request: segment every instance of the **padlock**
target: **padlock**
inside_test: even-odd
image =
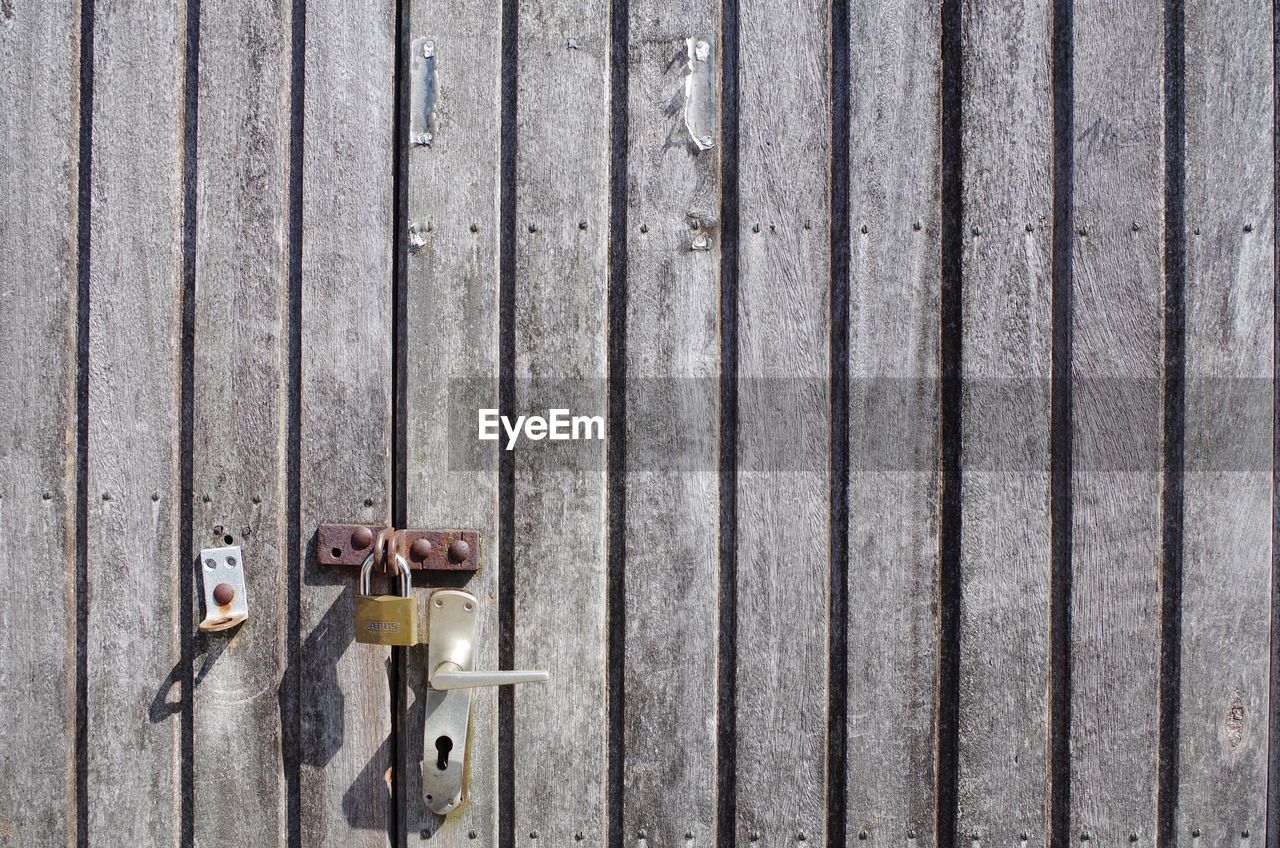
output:
[[[413,595],[408,561],[397,552],[394,558],[400,581],[400,595],[386,595],[374,596],[370,594],[371,572],[376,558],[371,551],[362,565],[355,607],[355,641],[366,644],[406,646],[418,644],[417,607]],[[375,544],[375,551],[381,546]]]

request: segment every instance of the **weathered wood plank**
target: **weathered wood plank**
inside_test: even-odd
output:
[[[935,698],[937,655],[939,351],[940,347],[940,18],[936,1],[850,3],[850,188],[851,234],[848,546],[848,625],[847,828],[849,836],[867,831],[866,845],[900,845],[913,830],[920,846],[934,845]]]
[[[1273,121],[1274,77],[1256,72],[1271,65],[1273,43],[1271,9],[1212,0],[1196,0],[1185,5],[1186,212],[1188,259],[1186,285],[1186,402],[1180,738],[1177,831],[1179,844],[1189,844],[1193,828],[1202,830],[1202,847],[1236,848],[1247,830],[1258,845],[1265,830],[1267,762],[1269,613],[1272,524],[1272,383],[1274,315]]]
[[[987,844],[1014,845],[1025,832],[1029,848],[1046,845],[1049,546],[1049,404],[1051,329],[1052,109],[1050,85],[1051,4],[1045,0],[1016,6],[969,1],[963,8],[963,214],[965,237],[963,304],[963,444],[961,570],[962,574],[958,810],[958,832],[965,841],[975,833]]]
[[[738,841],[758,830],[763,844],[788,844],[802,832],[817,845],[825,840],[826,727],[829,627],[829,313],[830,9],[822,0],[744,0],[739,11],[739,221],[737,566],[736,773]]]
[[[6,7],[0,30],[0,123],[0,198],[0,325],[0,430],[6,434],[5,472],[0,485],[0,574],[7,588],[0,615],[5,650],[0,651],[0,691],[6,692],[7,715],[0,737],[0,843],[18,845],[75,843],[75,713],[76,633],[75,562],[77,318],[78,63],[78,3],[64,2]]]
[[[407,525],[413,527],[474,527],[482,532],[481,569],[466,586],[481,602],[475,668],[498,668],[498,584],[497,444],[479,451],[474,444],[477,408],[498,408],[498,175],[499,167],[500,5],[484,1],[416,0],[410,6],[410,38],[427,37],[434,41],[436,94],[431,123],[432,145],[409,147],[408,212],[423,244],[410,248],[408,267]],[[446,818],[434,816],[422,801],[420,757],[436,749],[422,738],[428,670],[426,645],[410,649],[405,747],[409,754],[401,784],[407,805],[402,837],[412,844],[423,830],[432,833],[432,846],[497,845],[497,688],[480,688],[473,691],[467,804]],[[427,592],[420,592],[420,608],[425,615]]]
[[[627,372],[625,546],[626,571],[624,837],[646,830],[648,848],[669,848],[716,843],[716,757],[719,492],[718,487],[719,264],[720,144],[699,153],[685,126],[684,97],[691,71],[706,79],[719,102],[719,3],[682,4],[659,0],[632,3],[629,16],[628,188],[626,358]],[[689,60],[689,38],[707,43],[706,61]],[[691,107],[718,125],[717,112],[704,113],[697,89]],[[694,231],[690,212],[700,223]]]
[[[326,0],[306,4],[305,122],[303,136],[301,296],[301,586],[300,593],[301,827],[303,845],[383,846],[390,842],[391,716],[388,649],[353,643],[355,575],[319,568],[310,542],[317,523],[333,520],[389,522],[391,419],[392,130],[395,104],[394,66],[395,10],[391,1],[356,5]]]
[[[515,270],[515,406],[520,415],[560,405],[578,414],[604,414],[608,216],[609,36],[608,3],[545,0],[521,4],[516,38],[518,51]],[[545,441],[516,448],[514,521],[515,667],[549,669],[550,684],[524,686],[515,691],[514,786],[515,838],[522,843],[533,833],[556,844],[574,844],[573,835],[581,831],[586,845],[605,843],[606,654],[605,503],[604,449],[601,441],[553,444]]]
[[[180,465],[180,380],[183,279],[181,240],[186,26],[184,7],[162,9],[130,4],[95,8],[91,224],[89,265],[88,486],[87,568],[88,766],[87,782],[88,837],[94,843],[176,845],[181,833],[181,635],[179,628],[181,573],[191,565],[179,561]]]
[[[195,330],[193,445],[193,550],[224,545],[226,537],[241,546],[251,618],[235,630],[197,635],[193,687],[194,840],[199,844],[234,842],[284,845],[287,841],[287,789],[282,740],[288,716],[282,709],[278,691],[284,676],[289,635],[288,585],[294,542],[287,539],[286,418],[288,383],[288,169],[290,145],[290,8],[267,0],[249,0],[228,6],[201,5],[198,91]],[[193,597],[196,623],[201,619],[204,570],[197,565]]]
[[[1072,298],[1073,370],[1071,665],[1071,779],[1070,816],[1072,839],[1086,831],[1105,846],[1127,844],[1130,833],[1150,841],[1155,829],[1160,611],[1163,324],[1163,9],[1145,2],[1089,2],[1077,3],[1074,10],[1074,225],[1081,233],[1074,237]]]

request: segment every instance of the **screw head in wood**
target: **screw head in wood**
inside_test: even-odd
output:
[[[1086,842],[1091,839],[1091,835],[1087,830],[1081,834],[1080,841]]]
[[[649,232],[649,227],[645,224],[641,224],[639,228],[639,232],[643,234]]]
[[[42,494],[42,499],[47,501],[52,499],[52,493],[49,491],[44,491]]]
[[[912,225],[913,230],[918,231],[922,230],[922,222],[917,218]]]
[[[1200,838],[1202,834],[1201,830],[1198,828],[1192,829],[1192,834],[1193,838]]]
[[[1246,223],[1244,226],[1244,232],[1248,233],[1253,231],[1254,227],[1254,223]]]
[[[1136,832],[1129,835],[1129,843],[1137,843],[1139,838]]]
[[[478,833],[474,830],[470,830],[468,833],[468,839],[474,839],[478,838]]]
[[[981,229],[977,226],[973,226],[971,229],[971,235],[976,237],[981,235]]]
[[[582,831],[577,831],[574,836],[575,841],[582,841],[586,838]]]
[[[754,842],[759,840],[760,836],[759,831],[754,830],[749,833],[749,840]]]
[[[427,538],[422,538],[415,541],[411,546],[409,551],[411,560],[415,562],[422,562],[429,556],[432,549],[431,543]]]
[[[868,226],[864,223],[860,228],[860,233],[864,235],[868,234],[869,230]]]
[[[420,831],[420,838],[424,840],[429,839],[431,835],[429,830],[425,829]]]
[[[643,828],[639,828],[637,832],[637,838],[642,839],[647,839],[647,830]]]
[[[1078,235],[1084,237],[1088,235],[1087,227],[1082,226],[1078,228]]]
[[[219,605],[225,605],[231,603],[235,596],[235,591],[232,585],[224,582],[217,585],[214,589],[212,595],[215,602]]]
[[[479,231],[479,227],[477,223],[472,223],[469,228],[472,233],[476,233]]]
[[[470,555],[470,548],[468,543],[464,540],[458,539],[450,544],[448,550],[448,559],[455,564],[459,564],[466,561]]]
[[[262,504],[262,496],[255,493],[251,498],[252,503],[257,504]]]
[[[160,494],[157,492],[152,494],[151,499],[153,502],[157,502],[160,498]]]
[[[797,841],[803,842],[807,840],[807,836],[804,831],[800,831],[797,835]]]
[[[693,840],[694,836],[693,832],[691,831],[686,831],[685,836],[685,840]]]
[[[538,835],[537,831],[531,831],[529,835],[530,840],[531,839],[537,839]]]
[[[1197,227],[1193,229],[1193,234],[1197,236],[1201,235],[1201,228]]]
[[[374,499],[370,497],[366,497],[363,502],[363,506],[369,507],[374,504]]]
[[[867,840],[869,835],[866,828],[862,828],[859,832],[858,836],[859,840]]]
[[[752,229],[754,233],[759,233],[761,230],[760,224],[758,223],[754,223]]]
[[[1034,232],[1035,228],[1032,223],[1027,223],[1025,226],[1025,232],[1029,233]]]
[[[537,231],[538,227],[535,223],[530,222],[527,227],[528,228],[528,232],[533,233]]]
[[[1133,232],[1138,232],[1141,230],[1141,226],[1139,222],[1135,221],[1131,223],[1131,228]]]
[[[207,493],[202,495],[201,500],[206,503],[211,502],[211,495]]]

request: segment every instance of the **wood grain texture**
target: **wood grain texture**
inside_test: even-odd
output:
[[[185,9],[122,4],[95,8],[91,223],[89,298],[87,602],[88,726],[88,835],[91,843],[176,845],[180,837],[181,683],[179,608],[190,600],[179,596],[181,570],[191,566],[179,561],[181,327],[183,294],[181,235],[182,214],[183,90],[186,36]]]
[[[930,846],[935,814],[935,694],[937,670],[937,632],[940,340],[940,18],[936,2],[850,3],[850,185],[851,237],[848,539],[848,622],[847,829],[849,837],[867,831],[867,846],[900,846],[910,830],[916,833],[919,846]]]
[[[301,276],[301,494],[300,697],[302,758],[300,784],[302,845],[384,846],[391,840],[390,770],[392,757],[389,649],[354,643],[354,575],[317,566],[311,542],[315,526],[325,520],[389,523],[391,419],[392,130],[395,104],[394,66],[395,10],[391,1],[355,5],[326,0],[307,3]]]
[[[434,40],[436,95],[431,124],[432,144],[409,147],[408,215],[426,240],[410,251],[408,263],[407,525],[413,527],[467,527],[481,530],[481,570],[465,585],[481,602],[475,669],[498,668],[498,566],[497,443],[482,451],[475,450],[477,408],[498,408],[498,224],[500,5],[479,0],[466,3],[416,0],[409,6],[410,38],[425,37]],[[421,764],[427,675],[427,645],[410,649],[406,771],[401,784],[407,804],[402,836],[412,845],[426,830],[434,847],[497,845],[497,688],[473,690],[469,754],[468,801],[460,811],[443,818],[434,816],[422,801]],[[425,615],[427,592],[419,592],[420,608]]]
[[[1050,86],[1050,3],[994,4],[970,1],[963,6],[963,215],[965,234],[963,303],[962,498],[958,830],[964,839],[976,834],[992,845],[1014,845],[1025,832],[1030,847],[1046,845],[1049,550],[1049,394],[1051,331],[1052,108]]]
[[[590,415],[605,414],[609,89],[609,4],[543,0],[521,4],[516,37],[518,51],[515,270],[515,412],[544,414],[552,404]],[[522,686],[515,691],[514,774],[514,836],[517,845],[533,845],[532,833],[556,845],[575,845],[573,834],[581,832],[587,845],[606,842],[606,675],[605,482],[603,441],[572,443],[527,443],[515,453],[514,516],[515,666],[550,670],[549,684]]]
[[[740,203],[738,321],[739,410],[737,503],[736,798],[739,843],[755,830],[766,845],[789,844],[802,832],[817,845],[825,840],[826,728],[829,631],[829,316],[830,8],[819,0],[743,0],[739,10],[739,191]]]
[[[287,658],[289,566],[296,542],[287,539],[286,412],[288,385],[288,168],[290,145],[290,6],[262,0],[247,0],[235,4],[201,7],[198,89],[195,330],[192,550],[225,545],[226,536],[241,547],[250,618],[237,629],[208,634],[197,632],[193,686],[194,839],[198,845],[231,842],[261,845],[287,844],[287,786],[282,741],[285,716],[279,694]],[[203,580],[217,578],[197,563],[193,590],[196,623],[202,619]]]
[[[1271,75],[1256,72],[1270,65],[1273,44],[1271,10],[1211,0],[1197,0],[1186,5],[1186,210],[1188,259],[1186,285],[1186,428],[1180,738],[1177,831],[1179,844],[1190,845],[1191,830],[1202,829],[1201,848],[1237,848],[1245,830],[1261,843],[1265,827],[1267,748],[1269,623],[1273,427],[1274,240],[1272,131],[1275,90]]]
[[[1086,233],[1074,235],[1073,310],[1072,437],[1071,752],[1070,839],[1086,831],[1102,846],[1127,845],[1130,832],[1149,842],[1154,833],[1158,729],[1157,702],[1161,551],[1163,311],[1163,9],[1147,3],[1086,1],[1074,8],[1074,226]]]
[[[7,199],[0,207],[0,350],[0,431],[7,435],[0,487],[0,574],[7,588],[0,612],[4,649],[0,653],[0,691],[5,692],[7,717],[0,732],[0,846],[75,843],[75,706],[76,638],[75,559],[77,324],[77,239],[79,43],[78,3],[62,2],[11,7],[0,24],[0,121],[0,196]],[[32,580],[33,564],[44,576]]]
[[[716,773],[719,490],[718,483],[719,272],[720,146],[698,152],[684,124],[685,87],[690,71],[688,37],[707,41],[714,92],[722,63],[718,3],[687,5],[661,0],[643,0],[630,6],[629,62],[626,366],[627,371],[625,547],[626,564],[624,838],[645,829],[649,848],[682,848],[690,844],[707,845],[716,842]],[[709,250],[691,249],[698,234],[707,238]],[[692,230],[690,212],[699,220],[699,230]]]

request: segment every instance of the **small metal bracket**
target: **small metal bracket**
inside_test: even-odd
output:
[[[479,568],[479,532],[474,530],[424,530],[415,529],[403,531],[411,569],[419,570],[457,572],[476,572]],[[318,564],[360,568],[371,549],[379,531],[386,529],[386,525],[372,524],[328,523],[318,525],[316,536],[316,554]]]
[[[689,37],[686,41],[687,57],[684,105],[684,120],[690,143],[696,152],[714,148],[716,114],[715,97],[716,74],[712,49],[709,40]]]
[[[431,117],[436,97],[435,42],[429,38],[421,37],[413,40],[410,55],[410,98],[409,143],[418,146],[431,146],[433,139]]]
[[[200,560],[206,616],[199,624],[200,629],[206,631],[218,631],[231,628],[246,620],[248,612],[243,560],[240,546],[227,546],[200,550]]]

